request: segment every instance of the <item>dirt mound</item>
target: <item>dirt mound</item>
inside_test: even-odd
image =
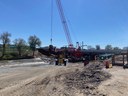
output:
[[[106,96],[106,94],[101,93],[97,90],[100,83],[105,80],[109,79],[111,76],[110,74],[102,70],[104,66],[102,65],[104,64],[90,64],[85,67],[81,68],[78,69],[77,67],[75,71],[62,72],[63,73],[59,72],[61,73],[58,72],[59,75],[53,76],[55,77],[49,78],[52,80],[47,79],[47,80],[45,78],[45,81],[47,81],[49,82],[44,82],[44,80],[43,81],[41,84],[47,84],[47,88],[45,85],[45,89],[47,90],[46,96]]]
[[[111,77],[112,76],[108,73],[102,70],[103,68],[103,64],[90,64],[88,65],[84,68],[81,70],[77,70],[74,72],[69,73],[65,75],[65,77],[64,81],[67,87],[65,88],[69,90],[69,91],[75,89],[80,90],[80,93],[86,94],[87,96],[91,95],[91,96],[95,95],[93,96],[105,96],[105,94],[101,94],[98,92],[96,90],[98,86],[101,82],[102,81],[103,81]]]

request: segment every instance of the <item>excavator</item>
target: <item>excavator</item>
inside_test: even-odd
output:
[[[55,65],[60,65],[64,64],[66,67],[66,63],[69,61],[71,62],[82,61],[84,56],[84,51],[83,53],[80,46],[77,47],[79,48],[75,48],[73,45],[71,37],[68,26],[64,12],[62,5],[61,0],[56,0],[56,3],[60,17],[63,28],[67,39],[68,45],[68,47],[66,47],[58,49],[52,45],[48,45],[50,46],[47,48],[38,48],[38,51],[42,54],[47,56],[51,56],[51,57],[55,58]],[[52,38],[51,41],[52,43]]]

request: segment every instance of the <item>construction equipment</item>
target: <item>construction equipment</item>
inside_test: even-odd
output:
[[[58,52],[58,54],[56,56],[55,61],[55,65],[62,65],[62,63],[65,67],[66,66],[68,62],[68,58],[66,58],[66,55],[62,52]]]
[[[56,2],[58,9],[61,20],[64,31],[69,45],[69,47],[73,47],[72,41],[69,30],[67,22],[65,16],[62,6],[62,5],[60,0],[56,0]]]
[[[81,52],[81,47],[79,46],[79,42],[77,42],[77,46],[78,44],[77,48],[74,47],[72,41],[68,26],[64,12],[62,5],[61,0],[56,0],[56,2],[58,9],[61,21],[65,34],[67,39],[68,45],[67,51],[65,52],[68,52],[69,57],[69,61],[75,61],[73,62],[82,60],[83,54],[82,50]]]
[[[57,49],[51,45],[50,45],[48,49],[39,48],[38,51],[43,54],[48,56],[53,55],[56,57],[57,57],[56,60],[56,65],[57,65],[63,61],[63,63],[67,62],[67,59],[70,59],[68,60],[73,62],[80,61],[83,59],[84,53],[82,52],[80,47],[78,43],[78,48],[75,48],[73,45],[71,37],[68,26],[64,12],[62,5],[61,0],[56,0],[56,4],[58,9],[61,21],[66,37],[68,43],[68,47],[67,48],[63,48]],[[51,41],[52,43],[52,39],[51,37]]]

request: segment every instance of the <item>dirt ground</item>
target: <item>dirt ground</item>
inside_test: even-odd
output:
[[[64,66],[57,66],[45,64],[40,62],[38,65],[38,63],[32,64],[29,61],[29,64],[23,64],[23,67],[21,63],[20,65],[14,63],[14,66],[8,66],[8,64],[5,65],[7,66],[0,66],[0,96],[86,96],[84,95],[76,89],[73,90],[76,92],[70,92],[70,94],[69,95],[67,90],[64,90],[65,83],[61,82],[61,78],[59,78],[60,80],[59,82],[55,82],[57,81],[57,77],[55,77],[60,75],[58,74],[67,74],[70,72],[83,68],[83,64],[79,63],[73,64],[69,63],[66,67]],[[114,66],[113,68],[109,69],[102,69],[104,70],[112,74],[112,75],[111,79],[104,81],[100,84],[97,90],[101,93],[105,94],[107,96],[128,96],[128,69],[125,69],[125,71],[122,67],[118,67]],[[71,94],[71,93],[75,93],[76,94]],[[66,92],[67,94],[65,94]]]
[[[111,69],[106,70],[113,75],[112,76],[111,79],[108,80],[101,83],[101,85],[99,87],[99,91],[103,93],[108,95],[109,96],[128,96],[128,69],[126,69],[124,70],[121,66],[119,67],[115,66]]]

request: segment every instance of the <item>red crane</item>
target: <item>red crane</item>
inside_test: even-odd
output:
[[[79,49],[81,49],[78,42],[77,41],[78,45],[78,49],[76,50],[73,46],[72,40],[70,34],[67,22],[65,16],[61,1],[62,0],[56,0],[56,2],[58,9],[60,17],[64,31],[69,45],[69,49],[68,53],[69,53],[72,60],[72,61],[76,61],[81,60],[82,56],[83,58],[83,52]]]
[[[62,4],[60,0],[56,0],[56,2],[60,16],[60,17],[64,31],[68,42],[69,47],[73,47],[72,39],[71,38],[69,30],[68,25],[66,21],[65,15],[63,9]]]
[[[79,44],[77,41],[78,47],[78,49],[74,48],[73,45],[69,30],[68,26],[64,12],[62,5],[61,0],[56,0],[56,2],[58,9],[62,25],[66,36],[66,38],[68,42],[69,47],[66,49],[67,48],[63,49],[64,48],[57,49],[55,50],[54,46],[50,45],[48,49],[40,48],[38,50],[39,52],[47,56],[51,56],[49,55],[54,56],[55,56],[59,58],[59,54],[60,55],[62,56],[62,54],[64,58],[68,58],[70,62],[71,61],[73,62],[77,61],[81,61],[84,55],[84,54],[80,49],[82,48],[79,48]],[[52,30],[52,16],[51,18],[51,32]],[[51,40],[51,45],[52,43],[52,39]],[[51,36],[52,37],[52,33]]]

